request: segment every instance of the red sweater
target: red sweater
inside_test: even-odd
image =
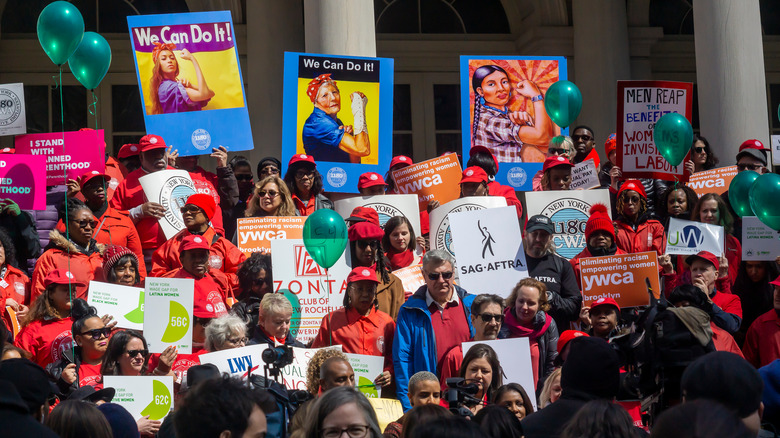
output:
[[[6,311],[6,300],[10,298],[22,305],[28,305],[25,299],[29,296],[30,284],[30,279],[20,270],[6,263],[6,273],[0,282],[0,312],[2,312],[4,322],[8,330],[12,331],[12,323],[10,318],[10,314]]]
[[[757,368],[767,365],[780,357],[780,319],[776,311],[772,309],[757,318],[751,325],[748,330],[743,348],[743,352],[746,359]]]
[[[656,251],[659,256],[665,254],[666,240],[666,234],[663,225],[658,221],[653,219],[649,219],[637,226],[635,231],[631,225],[616,219],[615,224],[617,228],[617,246],[627,253],[635,253],[651,251]]]
[[[31,360],[37,364],[44,368],[49,364],[61,360],[63,352],[71,348],[73,344],[71,329],[73,322],[70,318],[63,318],[61,319],[54,319],[33,321],[21,329],[15,341],[15,346],[29,352],[32,356]]]

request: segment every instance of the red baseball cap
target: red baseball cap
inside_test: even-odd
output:
[[[778,276],[775,280],[769,283],[770,284],[777,286],[780,286],[780,276]]]
[[[102,177],[107,183],[111,180],[110,176],[94,170],[89,172],[88,172],[81,175],[78,180],[79,185],[83,188],[86,183],[93,179],[97,177]]]
[[[52,284],[65,285],[71,284],[77,286],[86,286],[86,283],[81,280],[75,278],[75,277],[70,271],[63,269],[54,269],[48,273],[44,279],[44,287],[47,288]]]
[[[398,168],[401,168],[406,167],[412,165],[413,163],[412,159],[406,156],[400,155],[392,158],[392,160],[389,166],[389,170],[390,169],[397,165],[401,165],[402,166]]]
[[[368,222],[373,224],[379,227],[378,213],[374,209],[367,207],[360,207],[355,207],[348,218],[346,218],[346,221],[359,222]]]
[[[573,165],[567,158],[563,156],[558,155],[556,156],[551,156],[546,158],[543,165],[543,173],[550,169],[555,167],[562,166],[567,166],[571,168]]]
[[[213,219],[216,209],[216,204],[213,197],[207,194],[196,193],[187,198],[186,204],[191,204],[196,206],[202,209],[209,220]]]
[[[137,144],[124,144],[120,149],[117,155],[117,158],[120,159],[126,158],[139,155],[140,150],[140,146]]]
[[[756,139],[750,139],[742,143],[736,156],[736,159],[739,160],[743,156],[748,155],[760,161],[762,165],[766,166],[768,161],[763,143]]]
[[[206,318],[210,319],[214,318],[218,318],[221,314],[217,312],[215,306],[210,302],[204,299],[200,299],[196,298],[193,303],[193,316],[199,318]]]
[[[375,270],[369,267],[357,267],[351,271],[348,275],[347,279],[347,283],[351,283],[359,281],[370,281],[375,283],[379,283],[379,279],[378,281]]]
[[[292,156],[288,164],[288,166],[292,166],[294,164],[301,162],[305,162],[310,163],[314,166],[316,167],[316,164],[313,156],[305,154],[297,154]]]
[[[465,169],[462,174],[462,178],[459,184],[471,182],[488,182],[488,177],[485,171],[480,167],[476,166],[472,166]]]
[[[643,185],[640,180],[634,179],[629,179],[624,182],[621,186],[617,194],[617,196],[619,199],[623,191],[628,190],[632,190],[637,192],[641,196],[647,200],[647,196]]]
[[[161,136],[149,134],[142,137],[139,142],[140,152],[145,152],[151,150],[162,148],[168,148]]]
[[[591,311],[595,308],[600,306],[609,305],[614,306],[618,311],[619,312],[620,311],[620,307],[617,303],[613,298],[606,297],[604,298],[600,298],[597,300],[593,301],[590,307]]]
[[[362,189],[374,186],[381,185],[387,186],[383,176],[375,172],[367,172],[360,175],[358,183],[358,189]]]
[[[479,145],[481,146],[473,146],[469,151],[469,158],[473,157],[475,153],[485,153],[489,154],[494,161],[496,166],[497,171],[499,167],[499,163],[497,159],[487,147],[483,146]]]
[[[203,237],[198,235],[190,234],[182,239],[180,246],[180,253],[187,250],[198,249],[203,249],[208,250],[210,249],[208,241]]]
[[[380,240],[384,237],[384,232],[381,227],[370,222],[358,222],[349,227],[348,232],[348,241],[367,240]]]
[[[558,340],[557,347],[558,354],[561,354],[562,351],[569,342],[574,339],[582,336],[589,337],[589,335],[583,331],[573,330],[564,330],[560,335]]]
[[[616,150],[616,133],[612,133],[605,142],[605,153],[608,157],[611,152],[615,150]]]
[[[706,251],[701,251],[696,254],[688,256],[684,261],[690,266],[694,260],[699,259],[703,260],[714,265],[716,271],[719,270],[719,262],[718,258],[713,253]]]
[[[0,154],[14,154],[15,152],[15,148],[5,147],[7,148],[4,148],[0,149]]]
[[[746,149],[748,149],[767,150],[763,143],[760,141],[756,139],[750,139],[745,141],[741,144],[739,148],[739,152],[741,152]]]

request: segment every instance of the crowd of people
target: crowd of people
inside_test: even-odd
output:
[[[591,159],[597,165],[602,188],[609,190],[611,205],[593,205],[584,228],[585,248],[570,261],[556,254],[554,221],[544,215],[527,216],[514,190],[495,181],[499,162],[485,146],[472,147],[459,183],[461,196],[498,196],[516,208],[529,275],[515,285],[507,298],[457,285],[457,260],[447,251],[429,248],[427,215],[440,205],[434,200],[420,215],[423,236],[417,236],[407,216],[392,217],[381,226],[376,210],[358,206],[347,219],[350,271],[343,305],[324,316],[316,336],[305,346],[291,331],[292,305],[283,294],[274,293],[272,258],[259,251],[248,257],[236,247],[236,220],[242,217],[307,216],[320,209],[333,209],[313,155],[299,154],[290,158],[284,176],[279,158],[266,157],[254,165],[244,156],[229,157],[225,148],[213,149],[216,174],[199,167],[197,157],[177,157],[159,135],[147,135],[108,158],[106,173],[90,172],[47,190],[47,210],[25,211],[6,201],[0,213],[0,303],[3,314],[0,372],[0,424],[13,435],[117,437],[144,436],[212,437],[216,436],[377,437],[605,437],[762,436],[780,424],[780,261],[742,261],[740,218],[731,209],[727,194],[709,193],[700,197],[684,184],[650,179],[625,179],[615,160],[616,135],[607,137],[603,164],[595,150],[596,134],[588,126],[576,126],[568,136],[553,137],[542,169],[533,179],[534,191],[569,190],[573,165]],[[656,251],[663,288],[656,320],[685,334],[697,348],[673,350],[678,340],[653,343],[666,365],[660,405],[641,403],[650,394],[631,390],[637,366],[620,342],[641,326],[646,308],[623,308],[611,297],[583,305],[579,268],[583,258]],[[111,315],[101,315],[87,303],[90,281],[142,288],[147,277],[185,278],[194,280],[192,354],[181,354],[172,346],[152,355],[142,331],[119,329]],[[265,385],[256,388],[198,361],[201,354],[249,345],[292,346],[303,348],[342,347],[317,350],[307,369],[308,401],[293,401],[284,388]],[[172,413],[162,423],[146,416],[136,419],[113,401],[114,389],[104,385],[103,376],[174,376],[176,392]],[[167,210],[144,196],[139,177],[175,167],[187,171],[198,190],[181,207],[184,228],[168,240],[157,222]],[[703,251],[687,257],[665,254],[670,217],[723,226],[726,236],[722,254]],[[383,357],[384,369],[373,381],[383,397],[398,399],[405,413],[381,429],[372,405],[356,387],[355,373],[343,352]],[[486,340],[528,338],[532,388],[509,380],[505,371],[518,365],[502,361]],[[371,172],[359,177],[360,196],[397,194],[391,171],[412,165],[410,157],[395,156],[385,175]],[[739,171],[768,172],[767,152],[761,143],[752,139],[740,145],[735,164]],[[718,162],[705,138],[696,136],[686,168],[690,174],[713,168]],[[416,266],[422,271],[424,286],[408,291],[394,270]],[[477,342],[468,350],[463,342]]]

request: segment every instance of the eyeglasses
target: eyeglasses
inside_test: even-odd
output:
[[[626,197],[624,198],[624,202],[628,203],[639,204],[640,202],[640,197],[636,196],[631,196],[633,197]]]
[[[361,249],[362,250],[366,249],[366,247],[371,246],[372,249],[378,249],[379,245],[379,241],[377,240],[357,240],[356,243],[357,247]]]
[[[562,155],[567,153],[567,151],[566,149],[554,148],[548,148],[548,152],[553,155]]]
[[[185,206],[180,209],[181,214],[183,215],[189,213],[195,215],[201,212],[201,208],[194,205],[189,205],[191,206]]]
[[[362,438],[366,436],[369,429],[369,425],[352,425],[346,428],[326,428],[322,430],[321,436],[324,438],[336,438],[341,437],[345,431],[349,437],[354,438]]]
[[[261,170],[260,174],[263,175],[272,175],[279,174],[279,168],[269,166],[262,169]]]
[[[279,193],[279,192],[272,190],[264,191],[266,190],[261,190],[257,192],[258,196],[258,197],[263,198],[267,196],[265,195],[269,195],[271,199],[275,198]]]
[[[486,323],[489,323],[494,320],[501,324],[504,318],[504,315],[500,314],[496,314],[484,313],[479,315],[482,321]]]
[[[705,147],[696,147],[694,148],[693,148],[695,152],[696,153],[700,154],[705,153]]]
[[[581,139],[582,140],[586,142],[590,141],[594,139],[592,136],[584,135],[573,135],[571,136],[572,140],[577,141]]]
[[[738,171],[752,170],[753,171],[759,171],[765,166],[758,164],[737,164]]]
[[[146,349],[141,349],[143,350],[128,350],[126,351],[129,357],[133,358],[140,354],[142,357],[146,357],[149,353],[150,352]]]
[[[245,343],[249,340],[248,339],[247,337],[243,337],[241,338],[227,338],[226,341],[232,344],[247,344]]]
[[[75,224],[79,226],[78,227],[83,229],[88,227],[93,229],[98,226],[98,221],[85,219],[83,220],[77,221],[73,220],[74,225]]]
[[[440,277],[445,280],[450,280],[453,276],[453,272],[449,271],[448,272],[434,273],[427,273],[427,276],[429,280],[433,281],[437,281]]]
[[[302,179],[306,177],[313,177],[315,172],[314,170],[298,170],[295,174],[295,178],[298,179]]]
[[[103,327],[105,328],[88,330],[79,334],[83,336],[87,335],[93,339],[106,338],[110,336],[112,329],[108,327]]]
[[[253,178],[254,177],[250,174],[238,174],[240,175],[235,175],[236,180],[241,181],[251,181]]]

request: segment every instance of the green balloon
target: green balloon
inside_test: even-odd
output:
[[[754,182],[760,175],[754,171],[744,171],[738,173],[732,180],[729,186],[728,193],[728,198],[732,207],[739,217],[750,216],[754,215],[749,197],[750,190]]]
[[[562,128],[569,126],[578,116],[582,107],[582,96],[580,91],[574,83],[569,81],[564,80],[553,83],[548,89],[544,96],[545,108],[547,114],[554,123]]]
[[[328,269],[336,263],[343,253],[347,244],[347,229],[343,218],[333,210],[327,209],[320,209],[308,216],[304,224],[303,231],[303,239],[306,249],[317,264],[326,269]]]
[[[749,193],[750,205],[756,216],[766,225],[775,230],[780,232],[780,202],[777,201],[780,199],[780,175],[772,173],[767,173],[756,178],[751,187]]]
[[[65,63],[76,50],[81,42],[84,35],[85,28],[83,18],[77,7],[66,1],[55,1],[44,8],[39,16],[37,24],[37,33],[40,44],[53,63],[59,66]]]
[[[693,131],[690,122],[684,117],[677,113],[667,113],[657,121],[653,130],[653,137],[655,145],[659,152],[670,165],[677,166],[681,163],[692,147],[693,139]]]
[[[95,90],[108,71],[112,58],[111,49],[105,38],[94,32],[86,32],[81,43],[68,61],[69,66],[76,79],[89,90]]]

